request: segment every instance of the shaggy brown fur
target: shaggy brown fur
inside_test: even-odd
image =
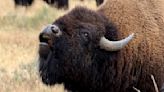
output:
[[[142,92],[155,92],[153,82],[150,75],[154,75],[156,81],[159,88],[161,88],[164,81],[164,31],[164,27],[162,8],[162,0],[107,0],[97,11],[93,11],[82,7],[77,7],[67,14],[54,21],[53,25],[57,25],[63,34],[59,37],[55,37],[52,39],[53,45],[49,47],[47,46],[40,46],[39,50],[40,62],[39,70],[43,83],[49,85],[53,85],[57,83],[64,83],[66,88],[74,92],[135,92],[134,87],[138,89]],[[121,39],[127,36],[132,33],[135,33],[135,38],[124,48],[116,52],[106,51],[100,48],[99,43],[101,37],[104,36],[110,40],[116,40]],[[40,35],[40,42],[47,43],[47,39],[43,37],[45,30]],[[112,22],[116,23],[116,27],[111,23]]]
[[[119,30],[119,37],[124,37],[129,34],[131,33],[135,33],[136,35],[133,41],[125,48],[121,50],[119,61],[117,65],[117,85],[121,85],[122,86],[118,86],[118,91],[120,87],[125,88],[131,84],[142,91],[140,92],[154,92],[154,89],[152,81],[150,78],[151,73],[152,74],[154,75],[157,82],[159,88],[161,88],[162,84],[163,82],[164,84],[164,22],[163,20],[164,16],[162,15],[164,11],[160,9],[162,9],[163,1],[161,0],[106,0],[106,4],[105,2],[99,9],[98,12],[99,12],[103,13],[106,17],[112,20],[117,26]],[[125,89],[121,90],[124,91]]]
[[[113,24],[101,14],[91,10],[81,7],[76,7],[76,8],[72,10],[72,11],[56,20],[53,24],[58,26],[62,32],[62,35],[59,37],[53,37],[56,39],[52,39],[53,43],[53,46],[51,46],[51,51],[48,46],[44,46],[40,45],[39,51],[40,61],[39,72],[40,70],[40,75],[42,78],[43,83],[47,84],[48,85],[53,85],[56,83],[64,83],[65,87],[73,92],[108,92],[112,87],[112,82],[115,75],[113,74],[115,70],[114,70],[112,65],[114,65],[117,57],[117,52],[108,52],[101,49],[100,50],[99,44],[100,38],[105,35],[105,37],[109,39],[110,40],[116,40],[117,38],[117,30]],[[39,35],[40,42],[46,42],[47,44],[47,39],[46,39],[42,36],[45,34],[44,31]],[[87,33],[88,35],[86,36],[83,34]],[[104,34],[107,33],[107,35]]]

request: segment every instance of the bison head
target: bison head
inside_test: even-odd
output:
[[[77,7],[67,14],[58,19],[53,23],[46,26],[40,34],[39,38],[40,40],[39,55],[39,59],[40,65],[39,67],[40,75],[42,79],[43,83],[47,84],[48,85],[52,85],[58,83],[63,83],[65,84],[67,88],[78,88],[82,87],[85,88],[85,87],[89,89],[94,83],[99,81],[100,79],[101,81],[102,76],[97,76],[101,74],[102,65],[107,61],[110,62],[114,61],[117,51],[124,47],[132,38],[133,34],[122,40],[116,41],[117,39],[117,35],[118,33],[116,27],[107,19],[101,13],[90,10],[81,7]]]

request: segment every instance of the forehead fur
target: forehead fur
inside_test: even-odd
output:
[[[94,23],[99,22],[103,22],[104,19],[103,19],[102,15],[92,10],[86,9],[88,8],[81,7],[77,7],[71,11],[71,12],[67,15],[71,17],[72,15],[72,19],[73,18],[77,20],[80,20],[82,22],[87,22]]]
[[[99,13],[96,12],[92,10],[86,9],[88,8],[81,7],[77,7],[75,8],[67,14],[63,16],[54,22],[56,24],[60,26],[60,25],[64,25],[64,27],[68,29],[66,30],[70,32],[73,29],[77,28],[81,26],[89,26],[93,27],[97,30],[104,29],[104,25],[106,20],[104,16]]]

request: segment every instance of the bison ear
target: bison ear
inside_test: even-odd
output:
[[[105,36],[104,34],[105,38],[106,38],[111,41],[114,41],[118,40],[118,31],[116,27],[116,26],[112,23],[107,22],[109,23],[105,23]]]

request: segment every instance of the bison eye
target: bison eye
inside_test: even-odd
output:
[[[80,32],[81,41],[85,44],[87,44],[88,43],[90,39],[90,35],[89,32],[83,30],[83,31]]]
[[[89,34],[86,32],[84,32],[83,35],[88,38]]]
[[[88,40],[89,38],[89,33],[87,32],[81,32],[80,35],[82,38]]]

